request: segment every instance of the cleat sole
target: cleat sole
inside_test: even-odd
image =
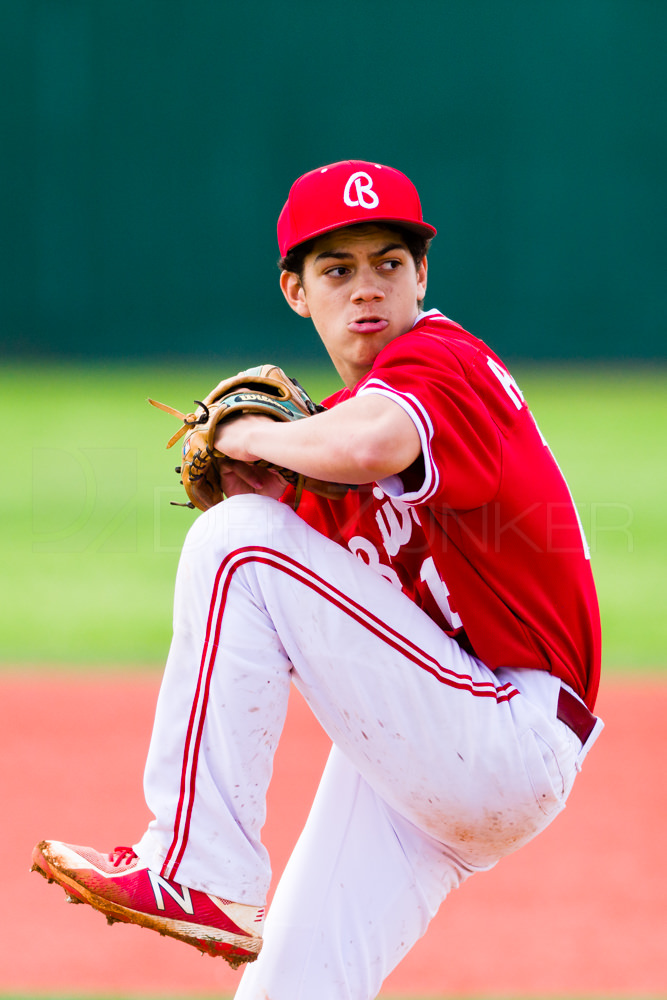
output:
[[[209,928],[173,919],[156,917],[124,907],[98,896],[76,881],[75,873],[51,866],[46,852],[48,845],[42,841],[36,848],[31,871],[35,871],[51,883],[55,882],[65,891],[67,901],[74,903],[86,903],[105,916],[109,925],[117,922],[131,923],[157,931],[163,936],[168,936],[197,948],[203,954],[222,958],[234,969],[256,960],[262,946],[262,938],[253,939],[223,931],[217,936],[211,936]]]

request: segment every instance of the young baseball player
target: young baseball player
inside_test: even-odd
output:
[[[225,499],[197,518],[185,542],[176,582],[173,639],[159,699],[145,778],[146,800],[155,818],[136,845],[104,853],[49,840],[35,848],[34,867],[110,917],[149,926],[237,963],[250,961],[236,996],[242,1000],[368,1000],[421,935],[449,891],[535,837],[563,809],[578,771],[603,725],[594,715],[600,660],[599,617],[586,544],[567,485],[512,375],[489,347],[437,310],[421,311],[427,284],[427,248],[436,230],[424,222],[416,189],[404,174],[380,164],[346,160],[307,173],[294,183],[278,223],[282,291],[290,308],[313,323],[343,383],[320,414],[282,423],[254,413],[220,423],[216,436]],[[282,877],[263,931],[270,867],[260,838],[274,751],[280,738],[291,683],[297,687],[333,743],[310,816]],[[257,460],[353,488],[333,501],[305,490],[295,513],[293,488]]]

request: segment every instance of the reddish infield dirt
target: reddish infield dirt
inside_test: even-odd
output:
[[[629,682],[612,679],[605,683],[597,707],[607,726],[585,765],[566,810],[542,836],[489,873],[473,878],[447,900],[424,938],[386,983],[382,995],[518,997],[522,996],[667,997],[667,888],[665,742],[667,683],[656,680]],[[44,995],[87,993],[141,996],[199,996],[232,994],[241,974],[179,943],[134,927],[106,925],[104,918],[87,907],[67,905],[63,891],[29,872],[32,844],[49,837],[106,849],[136,840],[149,818],[142,796],[141,779],[159,681],[158,674],[59,676],[25,672],[0,675],[0,699],[3,905],[0,911],[0,992]],[[299,697],[294,695],[275,767],[265,837],[278,875],[305,817],[329,745]]]

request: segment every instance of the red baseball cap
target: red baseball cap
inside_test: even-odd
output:
[[[436,229],[423,221],[421,205],[416,188],[404,174],[393,168],[375,163],[358,160],[346,160],[318,168],[299,177],[291,187],[287,201],[281,212],[277,226],[278,241],[281,257],[300,243],[336,229],[362,222],[395,222],[429,237],[436,235]]]

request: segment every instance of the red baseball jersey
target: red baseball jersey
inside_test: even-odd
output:
[[[324,401],[328,408],[354,395],[381,393],[396,401],[410,415],[421,437],[421,459],[399,476],[350,491],[343,500],[331,501],[304,492],[298,513],[315,528],[344,545],[418,604],[444,631],[493,670],[501,666],[546,669],[561,678],[594,707],[599,681],[601,647],[599,613],[587,546],[571,493],[515,382],[501,361],[484,343],[435,310],[420,315],[414,327],[382,350],[369,374],[351,390],[345,388]]]

